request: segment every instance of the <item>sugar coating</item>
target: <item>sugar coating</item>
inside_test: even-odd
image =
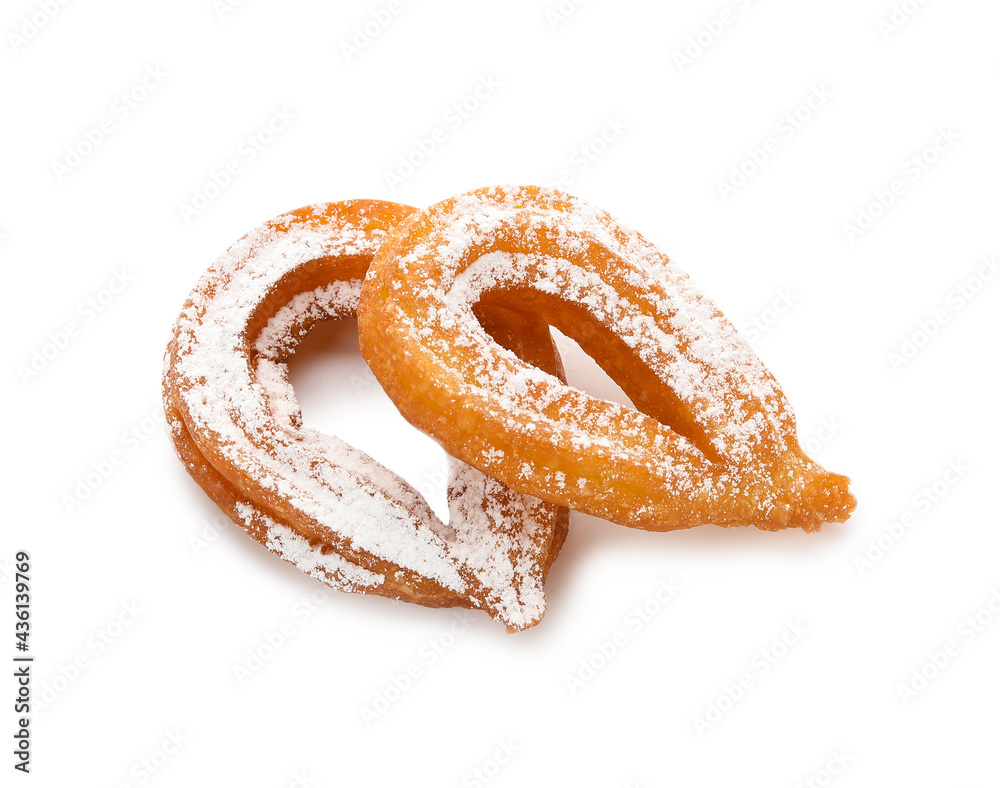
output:
[[[778,503],[771,469],[762,457],[778,457],[792,448],[795,421],[778,384],[732,325],[666,256],[633,230],[585,202],[551,190],[510,186],[481,190],[433,206],[408,224],[420,228],[392,247],[397,275],[381,284],[395,291],[392,317],[428,359],[425,365],[448,369],[456,346],[463,350],[472,372],[450,368],[447,383],[451,395],[489,413],[508,434],[534,434],[535,440],[597,454],[606,465],[621,463],[644,467],[664,488],[696,502],[699,510],[708,511],[740,490],[753,490],[755,510],[766,519]],[[499,345],[485,331],[472,309],[489,293],[509,290],[549,293],[581,309],[589,319],[610,329],[675,395],[719,455],[712,462],[690,439],[644,414],[618,404],[597,400],[523,361]],[[566,488],[566,476],[525,459],[519,475],[547,479],[548,491]],[[651,510],[642,501],[634,508],[638,517]],[[484,454],[481,467],[489,471],[495,461]],[[582,490],[589,480],[580,478],[575,485]],[[501,237],[507,250],[495,251]]]
[[[352,592],[382,585],[387,577],[360,566],[344,556],[321,549],[320,543],[343,544],[395,566],[395,571],[427,578],[488,608],[508,625],[519,629],[537,621],[544,611],[542,581],[553,516],[537,499],[520,496],[468,466],[457,465],[450,492],[450,524],[441,522],[417,490],[366,454],[334,437],[304,427],[285,363],[308,329],[320,320],[354,315],[360,295],[361,280],[338,281],[295,296],[268,319],[256,338],[246,336],[247,324],[278,285],[312,260],[374,254],[384,235],[344,223],[317,226],[282,217],[249,234],[223,256],[197,285],[177,322],[175,371],[187,417],[205,455],[213,454],[259,484],[275,500],[286,501],[296,516],[315,522],[319,538],[311,541],[251,503],[243,503],[237,512],[247,525],[253,519],[267,531],[267,547],[303,571],[335,587]]]
[[[238,503],[235,510],[245,526],[264,526],[267,534],[266,547],[307,574],[337,589],[351,591],[361,591],[381,585],[385,580],[384,576],[365,569],[333,552],[324,553],[322,547],[311,543],[288,526],[275,521],[259,509],[247,503]]]
[[[514,612],[524,609],[539,617],[545,609],[543,575],[539,571],[538,545],[552,537],[553,513],[541,500],[516,493],[501,483],[456,459],[450,458],[451,485],[449,491],[449,517],[456,529],[455,539],[451,546],[452,555],[471,569],[482,585],[490,602],[500,610]],[[489,529],[492,539],[482,539],[483,528]]]

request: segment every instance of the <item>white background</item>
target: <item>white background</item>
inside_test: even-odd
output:
[[[996,378],[1000,282],[982,261],[1000,253],[999,5],[983,0],[915,3],[878,2],[527,3],[408,2],[330,4],[249,0],[228,11],[208,0],[156,4],[8,2],[1,15],[0,260],[4,274],[5,493],[2,650],[13,654],[13,552],[32,553],[34,686],[32,776],[16,780],[42,785],[360,785],[793,786],[797,784],[995,786],[1000,608]],[[549,613],[537,629],[515,636],[477,614],[465,630],[456,613],[331,592],[310,608],[320,586],[220,522],[217,511],[176,460],[158,420],[161,354],[186,292],[228,244],[269,217],[307,203],[369,196],[425,205],[483,184],[552,182],[563,173],[565,188],[610,211],[654,240],[742,327],[795,406],[802,441],[827,468],[850,475],[860,503],[853,519],[815,534],[714,528],[650,535],[578,515],[548,584]],[[318,331],[292,369],[307,421],[356,442],[438,497],[439,450],[404,424],[364,373],[349,326]],[[570,348],[571,381],[597,394],[614,389]],[[241,171],[194,215],[185,209],[233,159]],[[398,184],[388,177],[438,128],[441,143]],[[295,116],[251,159],[246,150],[277,110]],[[10,753],[16,715],[3,703],[3,751]],[[387,694],[395,701],[369,726],[361,712]],[[113,472],[86,487],[113,451]],[[679,589],[666,604],[656,598],[665,581]],[[401,693],[392,682],[408,671],[418,674]],[[460,123],[453,104],[477,105]],[[88,150],[102,120],[111,130]],[[76,334],[55,347],[70,322]]]

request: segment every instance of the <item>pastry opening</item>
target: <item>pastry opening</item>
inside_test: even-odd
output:
[[[305,336],[288,362],[290,381],[301,409],[304,426],[337,437],[367,454],[403,479],[422,495],[434,513],[444,524],[448,523],[448,505],[449,457],[435,441],[411,426],[394,406],[359,353],[357,320],[345,318],[325,321],[317,325]]]
[[[567,384],[597,398],[618,404],[636,411],[636,406],[623,390],[594,359],[583,350],[577,342],[550,325],[550,331],[563,363]]]
[[[531,290],[500,294],[484,293],[473,310],[483,327],[496,341],[512,350],[527,363],[544,367],[537,359],[526,356],[518,347],[512,347],[502,332],[491,328],[491,316],[503,313],[507,320],[542,321],[547,324],[563,359],[568,383],[596,398],[613,402],[638,411],[654,419],[689,441],[711,461],[716,462],[721,459],[709,436],[695,420],[677,394],[654,374],[631,348],[607,328],[597,323],[577,305]]]

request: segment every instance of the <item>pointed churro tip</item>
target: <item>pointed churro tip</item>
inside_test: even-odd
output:
[[[818,531],[824,523],[843,523],[850,517],[857,505],[857,501],[849,488],[850,479],[845,476],[818,469],[816,473],[807,478],[801,491],[793,503],[789,525],[801,527],[807,531]]]

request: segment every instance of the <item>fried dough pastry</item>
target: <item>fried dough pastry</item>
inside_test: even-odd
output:
[[[845,521],[856,505],[846,477],[829,473],[807,457],[798,445],[793,414],[778,384],[720,311],[654,245],[604,212],[563,193],[536,187],[500,187],[479,190],[441,202],[398,224],[378,252],[365,280],[358,312],[362,355],[403,415],[454,455],[521,492],[636,528],[661,531],[707,523],[816,530],[826,521]],[[529,323],[541,319],[575,340],[623,389],[638,410],[588,396],[505,349],[483,328],[482,315],[500,306]]]
[[[454,461],[449,484],[449,523],[442,523],[414,488],[360,450],[304,426],[288,377],[287,362],[301,338],[319,321],[354,316],[365,271],[387,231],[415,209],[393,203],[354,201],[306,207],[271,220],[237,242],[202,278],[180,313],[166,354],[163,384],[164,404],[174,445],[189,473],[222,510],[266,548],[333,588],[388,597],[432,607],[456,606],[481,609],[513,631],[535,625],[544,613],[543,585],[547,571],[566,536],[567,511],[516,492],[463,463]],[[563,372],[546,325],[540,321],[512,321],[513,314],[499,307],[484,314],[484,324],[508,347],[557,377]]]

